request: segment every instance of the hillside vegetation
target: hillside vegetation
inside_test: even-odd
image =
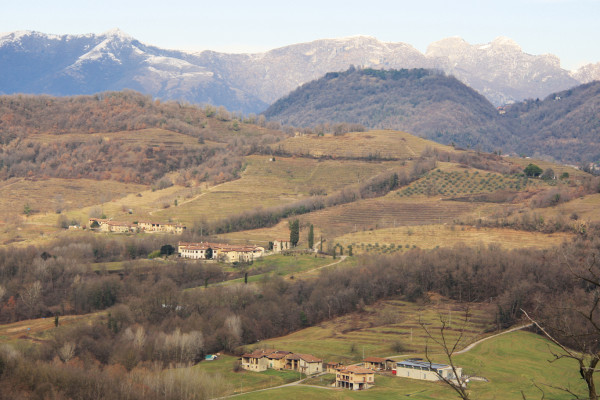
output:
[[[594,82],[549,96],[545,100],[533,99],[505,107],[501,112],[482,96],[453,77],[442,73],[424,69],[396,70],[351,69],[344,72],[328,73],[322,78],[305,84],[271,105],[264,113],[268,119],[300,127],[309,127],[314,133],[319,133],[325,125],[333,123],[359,123],[369,128],[402,130],[442,143],[491,151],[499,151],[547,157],[570,163],[596,162],[600,161],[600,148],[597,142],[600,126],[596,110],[600,101],[600,83]]]
[[[20,177],[86,178],[150,184],[156,182],[169,173],[178,172],[179,182],[200,181],[227,181],[237,176],[243,164],[242,157],[257,147],[280,140],[285,136],[282,131],[272,130],[246,122],[255,122],[230,113],[223,108],[199,107],[172,102],[161,103],[139,93],[127,92],[110,92],[89,96],[59,98],[47,96],[0,96],[0,178]]]

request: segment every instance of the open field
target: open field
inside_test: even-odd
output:
[[[402,198],[393,192],[383,197],[363,200],[318,211],[299,217],[303,223],[311,223],[329,238],[339,236],[350,232],[391,227],[414,225],[422,225],[450,223],[464,216],[475,215],[478,208],[490,206],[479,203],[455,202],[442,201],[438,198],[418,197]]]
[[[368,231],[362,231],[351,233],[335,238],[334,241],[345,247],[352,245],[354,254],[361,254],[369,251],[378,252],[391,252],[400,251],[404,248],[416,246],[425,249],[440,247],[451,247],[459,245],[464,245],[468,246],[497,244],[507,249],[534,247],[541,248],[547,248],[560,245],[564,241],[569,240],[575,235],[561,232],[548,234],[502,228],[478,228],[470,226],[450,225],[422,225],[417,226],[390,228]]]
[[[436,298],[430,304],[422,305],[396,300],[383,301],[367,307],[363,311],[332,319],[315,326],[298,331],[283,337],[265,340],[258,344],[246,346],[247,350],[258,348],[275,348],[289,351],[312,354],[322,358],[326,361],[337,361],[347,363],[359,362],[365,356],[386,356],[404,354],[416,354],[424,352],[426,336],[418,321],[422,321],[428,327],[440,326],[440,317],[449,318],[458,323],[464,314],[462,305]],[[485,305],[476,305],[471,310],[472,317],[462,347],[482,337],[485,331],[493,326],[493,317]],[[456,338],[458,325],[449,330],[451,338]]]
[[[193,367],[193,370],[201,371],[208,374],[217,375],[228,381],[229,385],[228,395],[234,394],[276,386],[292,382],[299,379],[298,373],[290,371],[283,371],[269,370],[262,372],[250,372],[243,370],[236,372],[233,371],[233,364],[237,361],[237,357],[226,355],[220,355],[216,360],[210,361],[203,361]]]
[[[25,204],[28,204],[33,211],[32,218],[37,213],[52,213],[55,224],[57,216],[56,210],[76,210],[92,205],[119,199],[131,193],[137,193],[148,188],[143,185],[128,183],[122,183],[114,181],[99,181],[88,179],[69,179],[53,178],[32,180],[23,178],[13,178],[6,181],[0,182],[0,214],[5,218],[9,215],[22,217]]]
[[[542,392],[533,385],[533,382],[544,390],[546,398],[565,400],[574,398],[569,394],[549,386],[567,387],[581,395],[585,394],[585,389],[578,375],[576,365],[568,360],[563,360],[553,363],[548,362],[553,345],[542,337],[533,333],[518,331],[499,336],[483,342],[467,353],[455,356],[457,364],[464,368],[465,373],[485,377],[490,382],[469,382],[472,398],[480,400],[504,399],[508,400],[528,398],[540,398]],[[331,399],[385,399],[403,397],[418,399],[452,399],[457,397],[451,389],[439,382],[427,382],[390,376],[376,375],[375,380],[375,387],[365,391],[356,392],[340,389],[317,388],[300,385],[243,395],[240,399],[273,399],[278,398],[301,399],[308,398]],[[321,382],[309,382],[321,387]]]
[[[207,190],[205,194],[178,206],[157,211],[153,215],[161,220],[174,219],[189,224],[202,219],[210,221],[262,207],[265,208],[293,202],[309,196],[312,191],[330,193],[339,190],[348,185],[362,181],[376,174],[392,169],[396,170],[403,167],[400,162],[376,162],[320,160],[301,158],[291,158],[277,157],[275,162],[269,162],[267,156],[250,156],[246,158],[247,166],[240,179],[222,184]]]
[[[8,324],[0,325],[0,342],[19,340],[23,339],[35,342],[44,339],[51,331],[56,330],[54,318],[50,317],[21,321]],[[98,312],[84,315],[73,315],[61,316],[59,319],[59,328],[76,323],[87,323],[101,317],[106,312]]]
[[[199,148],[205,146],[215,146],[222,145],[215,142],[206,141],[201,145],[195,137],[176,132],[158,128],[151,128],[131,131],[100,133],[74,133],[55,135],[57,134],[44,134],[32,135],[27,139],[35,143],[50,144],[60,142],[69,142],[78,141],[83,142],[96,141],[115,142],[128,147],[147,146],[178,150]]]
[[[352,158],[384,158],[407,159],[420,156],[426,148],[435,148],[451,152],[454,148],[422,139],[404,132],[385,130],[378,130],[374,131],[347,133],[341,136],[326,135],[322,136],[307,135],[287,139],[279,146],[284,150],[292,154],[305,155],[316,157],[326,156]]]
[[[574,224],[579,223],[600,222],[600,194],[593,194],[578,198],[569,202],[561,204],[555,207],[544,208],[535,211],[546,217],[556,217],[561,216],[570,221]]]

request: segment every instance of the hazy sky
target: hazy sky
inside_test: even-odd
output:
[[[101,33],[117,27],[144,43],[168,49],[193,50],[212,50],[232,52],[254,52],[322,38],[332,38],[359,35],[370,35],[387,42],[406,42],[424,53],[429,43],[451,36],[460,36],[470,43],[486,43],[499,36],[506,36],[516,41],[526,53],[537,54],[553,53],[561,58],[563,68],[572,69],[587,63],[600,61],[600,0],[439,0],[353,1],[299,0],[293,3],[283,0],[212,0],[174,0],[170,1],[140,0],[93,0],[15,1],[1,0],[0,17],[0,32],[19,30],[34,30],[46,33],[62,34]]]

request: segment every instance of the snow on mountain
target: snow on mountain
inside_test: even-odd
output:
[[[386,43],[369,36],[355,36],[296,44],[254,54],[230,54],[207,51],[194,53],[162,49],[141,43],[118,28],[96,35],[47,35],[39,32],[23,31],[0,34],[0,93],[46,93],[58,95],[85,94],[108,90],[134,89],[165,99],[174,99],[200,103],[209,102],[245,112],[260,112],[269,104],[302,84],[322,76],[328,72],[346,70],[350,65],[377,68],[437,68],[455,76],[484,95],[496,105],[533,97],[544,97],[551,93],[574,86],[580,82],[600,78],[599,67],[590,66],[573,73],[563,70],[557,57],[550,55],[531,55],[523,52],[519,45],[509,38],[499,37],[489,43],[472,45],[457,37],[443,39],[430,45],[424,55],[407,43]]]

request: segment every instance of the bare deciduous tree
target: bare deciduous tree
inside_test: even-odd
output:
[[[549,312],[535,319],[528,314],[525,310],[521,310],[528,319],[551,341],[559,347],[560,351],[550,350],[554,358],[551,362],[563,359],[571,359],[577,363],[579,373],[586,385],[588,394],[584,399],[599,400],[594,374],[598,371],[598,365],[600,361],[600,266],[598,265],[596,253],[592,252],[586,257],[580,257],[577,261],[578,265],[573,265],[570,261],[565,262],[572,275],[582,284],[575,291],[564,298],[557,299],[557,303],[546,308]],[[575,398],[581,398],[569,388],[556,388],[572,394]]]
[[[445,383],[455,391],[461,399],[466,400],[470,398],[470,394],[467,388],[467,377],[462,375],[460,368],[455,365],[454,358],[460,346],[465,344],[465,336],[471,315],[468,307],[464,312],[462,319],[455,320],[455,328],[451,328],[459,333],[455,339],[450,339],[449,335],[450,325],[450,320],[440,313],[439,317],[440,321],[439,333],[435,333],[421,321],[419,322],[422,328],[425,332],[428,340],[426,344],[425,352],[427,361],[432,365],[431,352],[429,345],[429,340],[433,341],[436,346],[441,349],[452,371],[452,376],[448,377],[444,376],[438,371],[434,370],[441,381]]]

